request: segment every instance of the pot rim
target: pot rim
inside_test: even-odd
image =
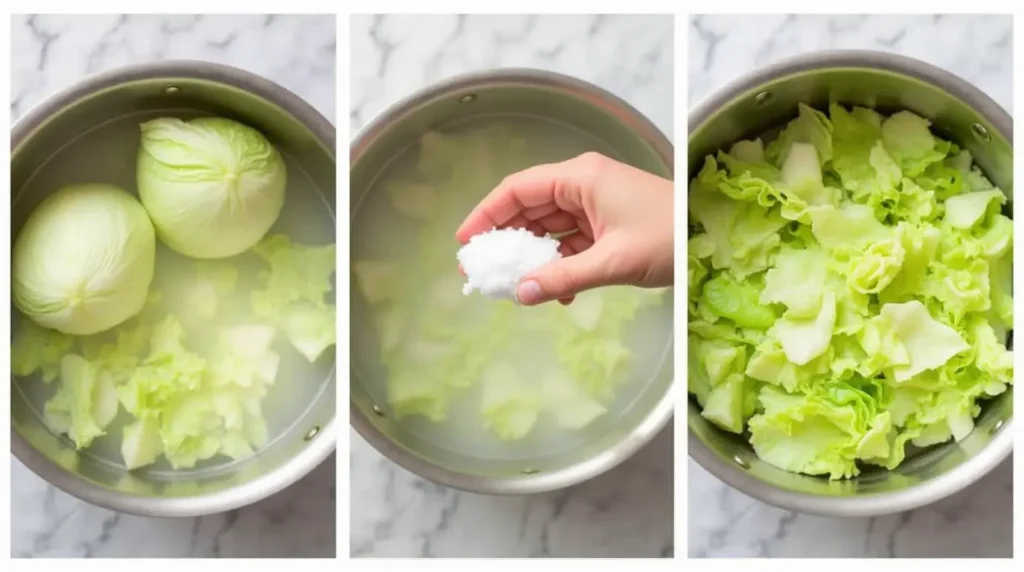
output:
[[[1007,111],[981,90],[955,74],[924,61],[894,53],[871,50],[823,50],[798,55],[780,60],[731,81],[724,86],[706,96],[688,113],[688,133],[692,133],[709,118],[723,104],[768,82],[787,76],[810,71],[841,68],[859,68],[886,71],[909,77],[940,88],[964,102],[992,123],[1004,138],[1013,143],[1013,121]]]
[[[260,501],[292,485],[321,464],[336,450],[337,443],[335,415],[321,429],[317,437],[290,459],[273,470],[238,486],[208,494],[184,497],[154,497],[133,495],[98,485],[65,470],[36,449],[11,426],[11,451],[14,457],[42,479],[61,490],[88,503],[121,513],[153,517],[197,517],[234,510]],[[50,116],[84,97],[110,87],[138,80],[166,78],[200,79],[223,84],[246,91],[276,105],[305,125],[334,159],[336,131],[332,123],[296,94],[272,81],[250,72],[223,64],[185,59],[128,65],[93,74],[52,94],[31,107],[11,128],[11,153],[46,122]]]
[[[1013,447],[1012,416],[1004,422],[988,444],[973,457],[941,475],[902,490],[851,497],[835,497],[815,495],[787,490],[752,477],[748,472],[739,470],[735,463],[716,454],[688,427],[688,455],[707,471],[731,487],[768,504],[788,510],[825,516],[854,517],[876,516],[907,511],[930,504],[958,492],[986,475],[1009,456]],[[1012,119],[1005,109],[979,89],[952,73],[928,63],[902,55],[870,50],[829,50],[808,53],[784,59],[741,77],[707,96],[688,115],[688,136],[701,126],[722,105],[771,81],[794,74],[824,69],[847,68],[875,69],[904,75],[942,89],[965,103],[993,124],[1002,136],[1012,143],[1013,139]]]
[[[627,460],[658,435],[674,416],[674,379],[666,389],[665,393],[643,418],[633,431],[614,448],[557,471],[512,477],[485,477],[461,473],[443,468],[408,451],[376,430],[365,414],[350,400],[350,426],[375,449],[397,465],[416,475],[436,483],[472,493],[499,495],[535,494],[567,488],[603,474]],[[547,70],[532,68],[508,67],[459,74],[421,88],[393,103],[375,115],[353,138],[350,149],[350,165],[355,164],[375,137],[385,128],[417,106],[454,91],[498,84],[515,84],[587,94],[615,111],[620,120],[625,118],[632,129],[651,147],[674,174],[674,149],[672,144],[654,124],[625,100],[598,86],[571,76]]]

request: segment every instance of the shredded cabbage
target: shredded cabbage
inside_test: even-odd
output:
[[[1007,196],[982,174],[968,152],[932,134],[929,121],[906,110],[886,118],[871,109],[830,105],[828,114],[800,105],[799,115],[766,147],[760,139],[738,142],[728,151],[709,156],[690,184],[690,231],[688,260],[689,388],[707,420],[729,433],[746,434],[759,457],[784,470],[839,479],[857,476],[865,463],[892,469],[904,461],[907,443],[923,447],[969,436],[982,400],[1004,393],[1013,380],[1012,351],[1006,347],[1012,324],[1012,222],[1005,213]]]

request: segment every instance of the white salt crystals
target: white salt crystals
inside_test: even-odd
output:
[[[560,257],[558,241],[549,237],[539,237],[525,229],[504,229],[489,231],[472,237],[457,253],[457,258],[468,281],[463,287],[463,293],[468,296],[475,290],[492,299],[516,299],[516,292],[520,280],[529,273]]]

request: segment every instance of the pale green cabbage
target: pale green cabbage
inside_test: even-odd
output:
[[[200,318],[209,319],[216,317],[222,306],[225,299],[232,295],[236,288],[238,280],[238,271],[236,267],[219,261],[208,261],[202,260],[196,262],[196,280],[192,285],[187,300],[189,308]]]
[[[105,434],[105,429],[116,416],[118,409],[117,396],[113,378],[79,355],[67,354],[61,359],[60,385],[57,393],[45,406],[45,418],[48,425],[57,432],[66,433],[78,449],[87,448],[96,438]]]
[[[21,312],[41,326],[72,335],[89,335],[110,329],[137,314],[144,306],[154,271],[156,242],[153,227],[144,209],[132,195],[112,185],[89,184],[64,187],[46,198],[31,214],[15,240],[12,253],[12,294],[15,305]]]
[[[265,237],[252,251],[265,261],[269,268],[261,273],[264,284],[250,295],[254,316],[281,329],[293,346],[311,362],[315,362],[325,350],[336,343],[336,312],[334,304],[327,299],[333,288],[332,278],[335,273],[336,245],[309,246],[292,243],[285,235],[278,234]]]
[[[272,144],[255,129],[229,119],[204,117],[185,121],[174,118],[161,118],[142,123],[137,170],[138,192],[162,241],[173,250],[190,257],[203,259],[228,257],[242,253],[257,243],[275,223],[283,207],[287,177],[284,161]]]
[[[1012,353],[1005,344],[1012,325],[1012,222],[1003,212],[1008,198],[975,167],[969,153],[933,135],[928,121],[906,110],[886,118],[870,109],[830,106],[828,115],[801,104],[798,116],[767,147],[759,140],[738,142],[727,152],[708,157],[690,184],[689,290],[689,391],[701,406],[704,418],[730,433],[746,434],[760,458],[785,470],[837,479],[857,476],[865,463],[893,469],[903,461],[908,443],[920,447],[964,438],[972,431],[980,400],[1004,393],[1013,378]]]

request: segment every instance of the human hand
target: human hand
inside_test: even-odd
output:
[[[575,232],[560,239],[562,257],[524,277],[518,287],[518,300],[526,306],[557,299],[566,304],[571,303],[575,295],[586,290],[606,285],[632,285],[642,287],[663,287],[673,284],[674,246],[674,183],[591,151],[564,162],[536,166],[506,177],[467,217],[456,233],[457,240],[464,245],[474,235],[496,228],[525,228],[538,235]]]

